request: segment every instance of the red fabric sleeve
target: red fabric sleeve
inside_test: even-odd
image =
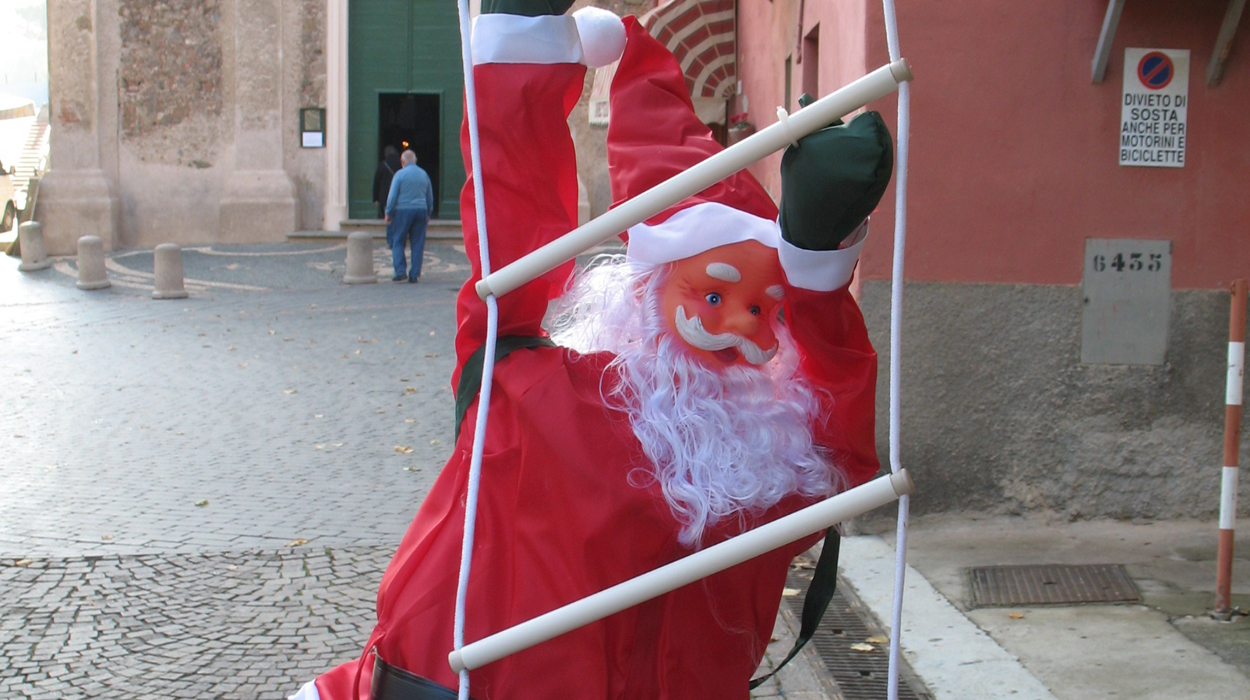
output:
[[[492,271],[496,270],[577,227],[577,179],[575,153],[566,121],[583,88],[585,67],[577,64],[484,64],[474,68],[487,233]],[[461,196],[461,213],[467,253],[473,271],[458,295],[457,366],[451,384],[456,387],[462,362],[485,341],[487,309],[473,287],[481,278],[473,178],[470,173]],[[499,299],[499,335],[542,335],[541,324],[548,302],[562,292],[574,266],[571,261]],[[472,173],[467,115],[460,134],[467,172]]]
[[[847,286],[827,294],[791,287],[787,289],[785,315],[789,329],[799,348],[804,373],[816,389],[824,394],[825,412],[813,425],[813,440],[831,451],[835,464],[843,469],[852,486],[862,484],[876,475],[880,468],[875,445],[875,393],[877,370],[877,355],[870,342],[861,312]]]

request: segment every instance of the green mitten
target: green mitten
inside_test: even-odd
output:
[[[848,123],[825,128],[801,139],[797,147],[786,148],[781,165],[782,189],[779,220],[783,238],[797,247],[808,250],[833,250],[862,223],[878,204],[889,182],[893,167],[892,138],[879,114],[871,111],[856,116]]]
[[[534,17],[546,15],[562,15],[574,4],[573,0],[482,0],[482,14],[510,14]]]

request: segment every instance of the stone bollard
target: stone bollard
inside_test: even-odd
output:
[[[111,282],[107,278],[103,245],[101,238],[93,235],[85,235],[78,240],[78,256],[77,260],[78,272],[77,288],[87,290],[96,290],[111,286]]]
[[[343,280],[345,284],[361,284],[376,283],[377,280],[373,265],[373,243],[372,236],[369,232],[357,231],[349,234],[347,243],[346,270]]]
[[[188,294],[184,285],[184,273],[182,260],[181,247],[173,243],[165,243],[157,246],[154,251],[154,268],[155,288],[152,294],[152,299],[175,299],[186,298]]]
[[[52,263],[47,259],[42,233],[42,225],[37,222],[29,222],[19,225],[19,245],[22,261],[18,267],[20,271],[31,271],[43,269],[50,267]]]

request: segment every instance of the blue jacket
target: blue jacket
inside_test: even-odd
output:
[[[394,175],[388,196],[385,211],[386,216],[393,217],[397,209],[411,209],[433,211],[433,199],[431,182],[427,173],[414,163],[402,168]]]

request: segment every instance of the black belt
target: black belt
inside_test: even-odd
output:
[[[455,700],[458,696],[457,692],[442,685],[398,667],[385,663],[375,649],[374,654],[374,665],[370,691],[372,700]]]

